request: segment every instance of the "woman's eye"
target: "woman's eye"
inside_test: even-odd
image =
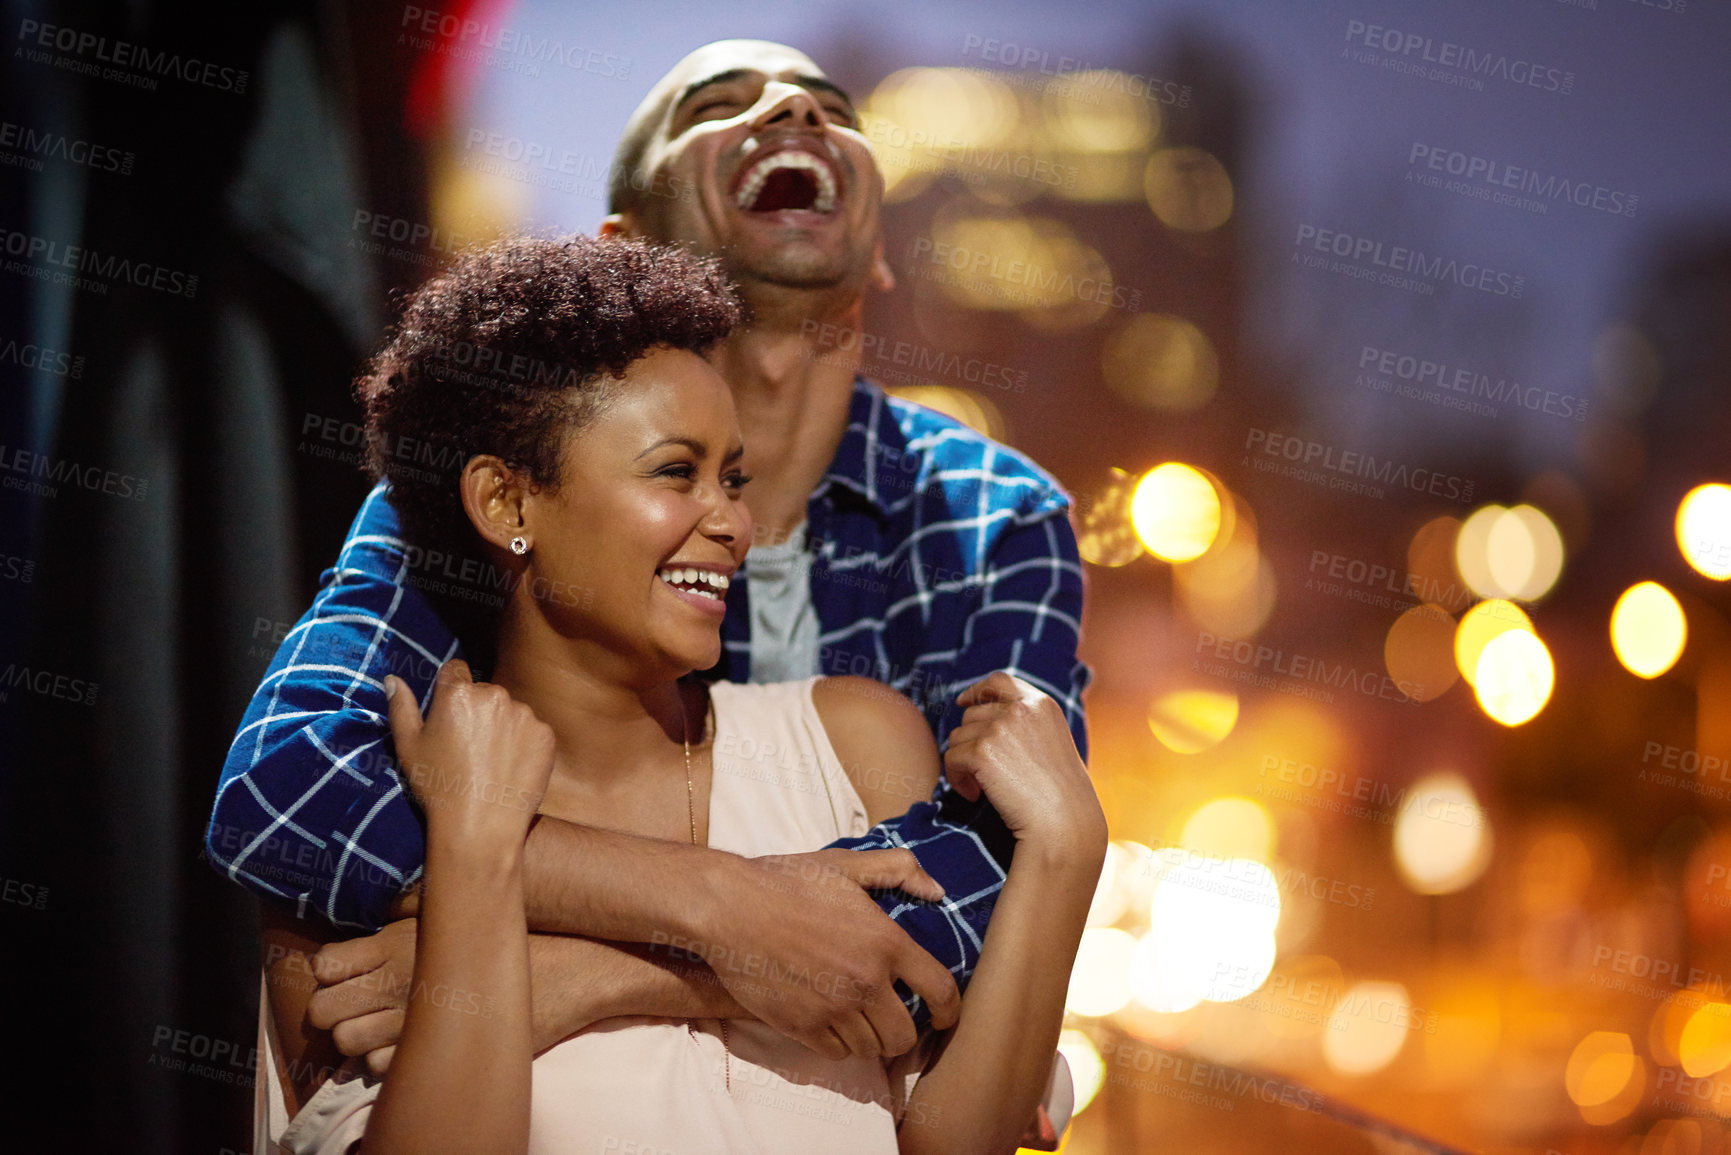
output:
[[[686,463],[679,463],[663,467],[656,471],[656,476],[671,477],[687,480],[692,479],[695,475],[695,467]]]
[[[752,480],[752,476],[741,473],[733,473],[723,479],[723,483],[729,488],[737,491],[742,489]]]

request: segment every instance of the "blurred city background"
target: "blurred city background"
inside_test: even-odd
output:
[[[392,293],[416,285],[462,244],[513,231],[594,230],[618,133],[649,85],[691,47],[727,36],[767,37],[803,49],[855,97],[886,177],[885,249],[899,287],[870,301],[861,349],[867,376],[1026,450],[1068,488],[1087,569],[1090,763],[1115,839],[1073,977],[1063,1048],[1078,1082],[1067,1152],[1535,1152],[1702,1155],[1731,1151],[1731,141],[1731,13],[1700,0],[1132,3],[586,5],[491,0],[446,7],[274,4],[222,28],[143,4],[125,25],[33,4],[10,12],[170,44],[250,71],[245,94],[133,89],[13,58],[5,82],[23,120],[72,123],[139,158],[128,174],[47,161],[0,171],[13,229],[142,252],[201,275],[196,301],[122,287],[100,296],[0,277],[13,327],[70,358],[60,369],[5,364],[8,442],[150,477],[150,501],[6,491],[5,553],[31,565],[8,579],[7,651],[101,683],[102,707],[48,701],[33,720],[7,712],[4,870],[49,895],[41,909],[6,909],[5,989],[30,990],[50,964],[91,1003],[82,1015],[19,1006],[14,1038],[48,1040],[20,1088],[83,1073],[87,1099],[150,1120],[141,1150],[245,1150],[251,1091],[154,1068],[161,1025],[251,1045],[247,900],[196,860],[212,787],[239,711],[363,495],[347,382],[390,318]]]

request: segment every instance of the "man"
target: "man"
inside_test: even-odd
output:
[[[803,54],[763,41],[722,41],[689,54],[645,97],[621,141],[604,232],[678,242],[720,259],[739,290],[749,318],[712,358],[733,392],[748,452],[758,543],[729,592],[721,678],[764,681],[853,672],[880,678],[925,706],[941,746],[961,715],[954,696],[994,671],[1006,670],[1061,703],[1080,751],[1086,751],[1081,699],[1089,672],[1075,659],[1083,583],[1064,496],[1052,479],[1020,455],[933,413],[892,401],[810,340],[825,325],[860,328],[865,291],[893,288],[879,230],[882,181],[847,97]],[[529,923],[534,930],[537,1026],[552,1041],[604,1011],[710,1016],[733,1004],[826,1054],[905,1052],[913,1039],[911,1021],[860,1033],[857,992],[905,982],[907,1013],[947,1026],[978,955],[1010,843],[989,804],[971,803],[946,785],[902,818],[829,850],[769,864],[540,818],[524,852]],[[206,845],[213,865],[231,878],[340,927],[374,929],[413,912],[424,850],[422,829],[386,752],[385,673],[402,676],[425,706],[439,665],[459,647],[420,589],[437,584],[461,597],[469,571],[405,552],[390,505],[374,491],[308,615],[288,634],[248,711],[224,770]],[[721,990],[611,943],[668,945],[712,963]],[[943,886],[941,902],[866,896],[866,885],[934,894],[920,866]],[[393,949],[387,935],[346,945],[363,970]],[[365,1032],[351,1033],[344,1051],[367,1050]]]

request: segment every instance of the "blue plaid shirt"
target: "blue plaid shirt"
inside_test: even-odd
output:
[[[893,399],[857,378],[845,432],[829,470],[808,503],[812,598],[820,629],[818,673],[866,675],[891,684],[925,709],[941,748],[962,716],[954,696],[995,670],[1009,670],[1059,700],[1084,758],[1087,748],[1081,697],[1090,673],[1077,659],[1083,580],[1065,494],[1029,459],[933,411]],[[396,672],[426,707],[439,665],[462,653],[421,589],[442,584],[449,592],[484,594],[465,565],[406,545],[382,484],[369,495],[309,611],[285,637],[250,704],[226,760],[205,844],[212,866],[255,891],[316,910],[337,927],[379,928],[391,904],[424,869],[424,830],[392,762],[382,678]],[[908,847],[947,891],[942,903],[911,902],[892,892],[876,896],[886,913],[965,984],[978,961],[986,923],[1004,880],[1012,842],[989,803],[970,803],[941,782],[931,801],[838,846],[862,849]],[[736,681],[750,680],[749,562],[729,589],[723,657],[714,674]]]

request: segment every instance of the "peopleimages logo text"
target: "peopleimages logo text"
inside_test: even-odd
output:
[[[1420,62],[1473,77],[1503,80],[1514,84],[1567,95],[1573,92],[1574,72],[1518,58],[1490,49],[1481,49],[1416,33],[1349,19],[1346,29],[1347,52],[1354,45],[1400,59]]]
[[[1465,262],[1407,247],[1302,222],[1298,228],[1294,243],[1296,248],[1341,258],[1371,273],[1378,269],[1431,282],[1444,281],[1492,295],[1520,299],[1524,294],[1525,277],[1475,262]]]
[[[1409,151],[1408,164],[1423,167],[1433,173],[1459,177],[1475,191],[1508,190],[1538,198],[1540,203],[1566,201],[1579,207],[1629,217],[1635,216],[1639,200],[1637,195],[1582,181],[1574,181],[1554,175],[1542,175],[1534,169],[1415,141]],[[1528,207],[1516,200],[1518,207]]]

